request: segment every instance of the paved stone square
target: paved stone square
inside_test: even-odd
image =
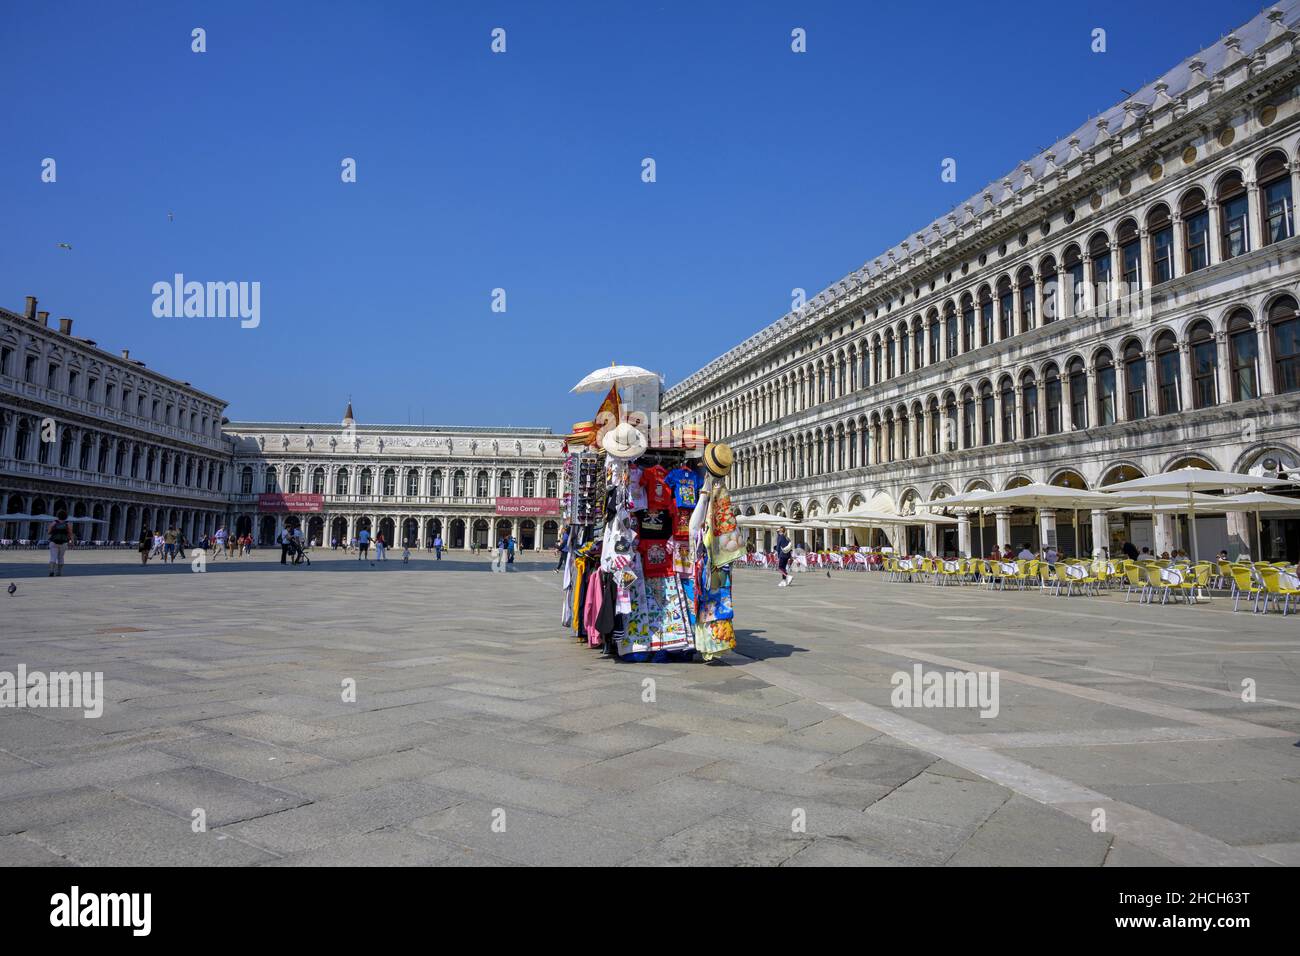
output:
[[[559,628],[559,581],[548,562],[522,562],[515,574],[490,574],[486,557],[373,564],[317,551],[311,568],[282,568],[270,551],[191,573],[188,563],[140,568],[134,552],[74,552],[64,578],[46,578],[42,552],[0,552],[0,671],[102,670],[107,704],[98,720],[72,710],[0,709],[0,863],[7,865],[627,864],[632,865],[1286,865],[1300,862],[1300,616],[1234,614],[1223,597],[1198,607],[1126,605],[1122,593],[1083,598],[887,582],[881,574],[806,574],[784,591],[770,572],[737,571],[738,650],[722,664],[625,665],[601,658]],[[894,708],[891,676],[919,664],[926,670],[998,672],[998,716],[966,708]],[[1243,680],[1254,681],[1255,702],[1242,701]],[[342,700],[346,680],[356,681],[356,702]],[[195,833],[191,820],[201,807],[207,830]]]

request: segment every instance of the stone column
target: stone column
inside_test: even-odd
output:
[[[1086,379],[1087,383],[1086,392],[1086,414],[1088,418],[1084,425],[1098,426],[1102,424],[1102,417],[1100,413],[1099,386],[1097,371],[1093,366],[1089,365],[1086,370]]]
[[[1274,394],[1273,366],[1269,324],[1266,316],[1261,316],[1256,319],[1255,325],[1257,337],[1257,342],[1259,381],[1261,395],[1269,395]]]
[[[1172,227],[1171,278],[1177,278],[1185,274],[1186,270],[1183,259],[1186,237],[1186,225],[1180,214],[1175,213],[1171,218]]]
[[[1178,342],[1180,378],[1179,386],[1180,410],[1190,410],[1194,408],[1192,365],[1190,344],[1184,340]]]
[[[1240,555],[1249,554],[1254,560],[1262,560],[1262,556],[1254,553],[1254,514],[1247,512],[1228,512],[1227,517],[1227,527],[1229,538],[1229,560],[1236,560]]]
[[[1216,352],[1216,374],[1215,378],[1217,403],[1226,403],[1233,401],[1231,377],[1231,365],[1227,333],[1223,331],[1216,331],[1214,337]]]
[[[1153,258],[1151,252],[1149,230],[1143,227],[1139,229],[1140,269],[1142,288],[1149,289],[1153,283]]]
[[[962,511],[957,516],[958,521],[957,525],[958,535],[958,550],[960,555],[967,557],[972,556],[971,547],[971,532],[970,517],[968,512]]]
[[[1093,542],[1092,558],[1101,558],[1103,549],[1108,550],[1110,545],[1109,532],[1109,521],[1107,512],[1095,510],[1091,512],[1091,526]]]
[[[1263,248],[1263,212],[1260,189],[1254,180],[1247,180],[1245,184],[1248,196],[1248,214],[1250,251]]]
[[[1221,234],[1221,209],[1216,199],[1212,196],[1207,196],[1208,221],[1207,251],[1207,267],[1222,261]]]
[[[1054,509],[1039,509],[1038,513],[1040,536],[1040,551],[1046,551],[1049,545],[1059,545],[1056,539],[1056,513]]]
[[[997,542],[1000,547],[1013,544],[1011,540],[1010,521],[1011,513],[1011,509],[997,509],[994,513],[995,518]]]
[[[1022,317],[1023,309],[1023,296],[1021,288],[1017,280],[1013,277],[1012,282],[1013,308],[1012,325],[1013,334],[1019,334],[1024,332]]]

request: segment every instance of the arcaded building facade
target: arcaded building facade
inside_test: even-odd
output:
[[[1300,471],[1300,251],[1293,197],[1300,195],[1300,59],[1296,1],[1269,9],[932,222],[666,392],[663,409],[675,420],[703,420],[710,437],[726,439],[736,450],[735,496],[745,511],[812,518],[865,502],[906,513],[933,499],[977,488],[999,490],[1034,480],[1091,488],[1188,464],[1259,473]],[[1164,550],[1186,541],[1176,518],[1086,515],[1078,550],[1114,546],[1124,537]],[[1057,513],[1004,512],[990,519],[983,544],[1021,542],[1053,529],[1067,550],[1075,550],[1072,531]],[[980,548],[965,517],[951,533],[915,530],[908,551],[970,551]],[[1248,523],[1232,516],[1197,524],[1202,548],[1249,545]],[[1296,553],[1300,528],[1279,516],[1266,522],[1264,551]]]
[[[5,520],[4,514],[41,515],[66,510],[70,516],[96,518],[95,523],[76,524],[76,533],[85,540],[135,540],[143,528],[163,529],[174,525],[193,540],[216,528],[227,508],[225,485],[230,465],[230,452],[220,430],[226,402],[188,384],[153,371],[126,350],[117,355],[103,350],[92,340],[74,335],[72,319],[63,318],[51,328],[48,312],[37,310],[37,299],[29,296],[23,313],[0,308],[0,541],[36,540],[45,533],[43,523]]]
[[[340,423],[227,423],[225,434],[233,444],[233,486],[230,493],[231,527],[269,544],[286,525],[301,524],[309,540],[327,545],[352,540],[364,529],[392,544],[426,548],[439,536],[447,549],[485,547],[510,534],[523,551],[552,549],[559,536],[563,440],[548,428],[388,425],[356,423],[350,403]],[[267,512],[268,496],[321,496],[319,509]]]

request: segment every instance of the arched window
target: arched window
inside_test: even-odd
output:
[[[1014,333],[1014,295],[1010,279],[1004,276],[998,282],[998,309],[999,339],[1009,339]]]
[[[1002,406],[1001,420],[1002,424],[1002,441],[1014,441],[1016,436],[1015,419],[1015,392],[1011,377],[1003,377],[1000,386],[1000,395]]]
[[[1021,379],[1022,403],[1021,431],[1025,439],[1030,439],[1037,437],[1038,433],[1038,389],[1033,371],[1026,371]]]
[[[917,369],[923,367],[925,359],[923,352],[924,342],[924,337],[922,321],[918,315],[913,322],[911,339],[912,341],[912,368]]]
[[[1045,407],[1046,417],[1045,421],[1047,434],[1059,434],[1062,430],[1062,386],[1058,368],[1054,363],[1050,363],[1044,373]]]
[[[1087,376],[1083,361],[1077,357],[1068,362],[1067,369],[1072,426],[1073,430],[1088,429]]]
[[[264,485],[264,491],[267,493],[276,493],[279,491],[277,470],[273,467],[269,467],[265,472]],[[186,481],[187,487],[190,483],[189,474],[189,467],[187,464],[187,474]]]
[[[973,390],[966,388],[962,395],[962,416],[963,420],[962,443],[962,448],[971,448],[976,446],[976,403]]]
[[[73,437],[70,428],[64,428],[59,438],[59,463],[60,467],[66,468],[70,465],[73,448]]]
[[[464,497],[466,493],[466,473],[462,470],[458,470],[454,472],[452,480],[452,492],[454,497],[459,498]]]
[[[1257,166],[1256,178],[1259,186],[1264,218],[1263,242],[1267,245],[1289,238],[1295,234],[1292,203],[1292,181],[1285,156],[1279,151],[1273,151],[1262,158]]]
[[[289,486],[288,491],[291,493],[301,493],[302,474],[301,469],[295,466],[291,470],[289,474]]]
[[[1039,270],[1042,288],[1042,301],[1041,312],[1043,324],[1047,324],[1059,318],[1058,291],[1059,286],[1057,265],[1054,257],[1048,256],[1040,263]]]
[[[253,469],[247,466],[242,469],[241,476],[241,494],[252,494],[253,488]]]
[[[1126,219],[1117,229],[1117,239],[1120,255],[1122,294],[1127,295],[1142,289],[1143,285],[1140,238],[1136,222],[1132,219]]]
[[[1272,348],[1274,359],[1274,390],[1278,393],[1300,390],[1300,320],[1297,316],[1295,299],[1289,296],[1282,296],[1271,305],[1268,312]]]
[[[1103,426],[1113,424],[1116,420],[1116,372],[1111,352],[1107,348],[1098,353],[1095,364],[1098,390],[1096,416],[1098,424]]]
[[[409,497],[418,497],[419,493],[419,473],[417,469],[412,468],[406,473],[405,495]]]
[[[892,330],[885,332],[884,342],[885,354],[885,367],[884,376],[886,379],[894,377],[896,372],[896,342]]]
[[[996,405],[992,385],[985,381],[980,387],[980,393],[981,445],[990,445],[994,443],[996,436]]]
[[[1113,265],[1108,235],[1099,232],[1091,237],[1088,247],[1093,269],[1093,283],[1096,297],[1095,302],[1099,304],[1109,301],[1111,297],[1111,284],[1113,273]]]
[[[1259,397],[1258,364],[1258,338],[1250,313],[1244,309],[1238,309],[1230,318],[1227,328],[1232,384],[1232,401],[1243,401]]]
[[[1220,207],[1221,236],[1221,260],[1227,260],[1241,255],[1249,251],[1249,212],[1248,195],[1240,172],[1232,171],[1220,179],[1216,192],[1216,199]]]
[[[553,471],[549,471],[545,474],[544,487],[544,496],[550,498],[558,497],[559,493],[559,481],[558,474]]]
[[[986,345],[993,342],[994,304],[990,289],[986,285],[980,289],[980,341]]]
[[[441,469],[434,469],[429,476],[429,494],[433,497],[440,497],[443,493],[443,475]]]
[[[1184,224],[1185,243],[1183,253],[1185,271],[1189,273],[1205,268],[1209,263],[1209,216],[1204,193],[1199,189],[1194,189],[1185,196],[1180,205],[1180,209]]]
[[[1035,301],[1036,295],[1032,270],[1028,267],[1023,267],[1018,274],[1018,283],[1021,295],[1021,331],[1029,331],[1035,327]]]
[[[500,497],[511,497],[513,494],[513,476],[511,472],[506,471],[499,474],[497,495]]]
[[[1217,346],[1209,322],[1197,322],[1189,333],[1189,346],[1191,354],[1193,385],[1193,407],[1198,409],[1211,407],[1217,404],[1217,380],[1218,376],[1217,357]]]
[[[349,492],[349,472],[347,468],[340,468],[336,474],[335,487],[335,495],[347,495]]]
[[[528,498],[536,497],[536,477],[534,472],[530,471],[526,471],[522,477],[522,481],[521,496]]]
[[[935,454],[943,450],[941,446],[942,420],[937,399],[931,398],[929,404],[929,423],[928,450],[930,454]],[[864,446],[864,463],[869,465],[870,461],[866,454],[866,450]],[[866,433],[865,428],[863,434],[865,439]]]
[[[945,417],[946,421],[946,441],[943,450],[947,451],[956,450],[959,437],[957,400],[954,394],[949,392],[946,397]]]
[[[909,355],[908,327],[905,323],[898,329],[898,371],[900,375],[908,373],[910,353]]]
[[[972,298],[968,295],[962,298],[962,352],[971,351],[975,346],[976,320]]]
[[[490,485],[488,472],[484,470],[480,470],[475,477],[475,496],[482,498],[490,496]]]
[[[367,467],[362,469],[360,473],[360,485],[359,494],[368,496],[373,494],[373,474],[371,469]]]
[[[1181,376],[1179,350],[1172,332],[1165,331],[1157,337],[1154,350],[1156,361],[1158,409],[1158,414],[1169,414],[1180,410],[1180,384]]]
[[[1070,315],[1076,315],[1086,308],[1084,268],[1078,245],[1071,245],[1065,252],[1063,260],[1069,288],[1061,297],[1067,304]]]
[[[1168,207],[1162,203],[1151,210],[1147,218],[1147,225],[1150,247],[1153,285],[1168,281],[1174,277],[1173,247],[1173,228]]]
[[[25,417],[21,417],[18,422],[16,430],[16,437],[14,451],[14,458],[20,461],[27,460],[31,434],[31,427],[29,419]],[[119,451],[119,464],[118,473],[120,474],[121,455]]]
[[[955,311],[950,303],[945,312],[945,326],[946,348],[945,358],[957,355],[959,350],[958,323]]]
[[[1129,341],[1124,350],[1124,356],[1126,387],[1126,411],[1129,420],[1140,420],[1147,418],[1146,383],[1146,361],[1144,352],[1136,341]]]
[[[326,476],[324,467],[318,467],[313,470],[312,477],[312,494],[324,494],[325,490]]]
[[[941,338],[939,318],[937,312],[931,312],[928,324],[930,345],[929,346],[929,364],[937,363],[940,359]]]
[[[396,472],[394,468],[386,468],[382,475],[382,496],[389,497],[396,495]]]

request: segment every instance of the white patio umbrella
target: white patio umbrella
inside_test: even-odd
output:
[[[1244,491],[1261,488],[1287,486],[1294,483],[1288,480],[1208,469],[1187,467],[1171,471],[1143,477],[1106,486],[1107,492],[1114,493],[1161,491],[1180,492],[1186,495],[1187,513],[1192,541],[1192,560],[1196,562],[1198,555],[1198,545],[1195,518],[1196,501],[1193,496],[1196,491]]]
[[[1300,511],[1300,498],[1292,498],[1260,492],[1251,492],[1233,496],[1221,497],[1206,495],[1195,495],[1197,513],[1235,512],[1254,513],[1257,537],[1262,552],[1262,521],[1261,516],[1263,512],[1277,512]],[[1149,510],[1153,513],[1183,514],[1186,510],[1186,504],[1180,503],[1154,506]],[[1146,508],[1133,507],[1117,509],[1121,511],[1146,513]]]
[[[607,392],[612,385],[627,386],[660,379],[658,373],[636,366],[611,364],[610,367],[598,369],[590,373],[571,389],[571,393],[590,392]]]
[[[1230,503],[1233,510],[1244,509],[1253,510],[1255,514],[1257,537],[1259,548],[1259,559],[1263,559],[1262,524],[1261,513],[1265,511],[1300,511],[1300,498],[1292,498],[1255,491],[1236,495],[1222,501],[1225,508]]]
[[[1116,502],[1097,492],[1040,483],[1033,483],[999,492],[986,493],[972,499],[969,494],[965,497],[968,503],[957,505],[961,507],[973,507],[981,510],[1010,507],[1071,510],[1073,514],[1074,537],[1076,550],[1078,546],[1078,510],[1082,508],[1093,509],[1102,509],[1114,507]]]

